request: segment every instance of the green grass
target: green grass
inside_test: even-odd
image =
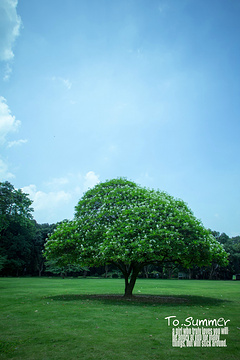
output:
[[[240,333],[240,282],[234,281],[159,280],[146,280],[138,279],[135,288],[135,297],[130,301],[122,298],[124,281],[120,279],[71,279],[49,278],[0,278],[0,359],[45,360],[79,359],[84,360],[126,360],[191,359],[198,357],[204,360],[214,359],[223,360],[239,359],[240,349],[239,343]],[[168,326],[166,316],[175,316],[182,324],[188,316],[197,319],[218,319],[222,317],[228,319],[229,335],[221,335],[221,339],[227,339],[227,347],[210,348],[198,347],[177,348],[172,346],[171,339],[172,326]]]

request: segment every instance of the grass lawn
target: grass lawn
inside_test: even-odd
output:
[[[84,360],[135,360],[193,359],[197,357],[202,360],[207,359],[227,360],[240,359],[240,281],[168,280],[138,279],[134,291],[136,297],[130,301],[122,298],[124,283],[123,279],[95,279],[91,278],[83,279],[39,278],[0,278],[0,359],[45,360],[79,359]],[[230,320],[226,325],[230,333],[220,336],[220,340],[226,339],[227,347],[172,347],[172,328],[181,328],[184,323],[188,324],[192,316],[195,325],[197,319],[221,319]],[[171,319],[171,326],[164,317],[177,316]],[[179,326],[172,325],[173,320],[179,320]],[[191,324],[190,328],[197,329],[197,326]],[[209,328],[215,327],[210,324]]]

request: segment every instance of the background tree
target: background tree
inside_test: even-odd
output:
[[[125,179],[120,178],[111,180],[97,185],[92,189],[86,192],[76,207],[75,217],[73,221],[65,221],[59,226],[46,243],[45,254],[48,260],[57,259],[59,265],[74,263],[89,266],[97,266],[109,263],[115,264],[122,271],[125,281],[125,296],[131,296],[138,274],[146,265],[153,264],[176,263],[188,268],[195,264],[199,266],[209,264],[213,259],[219,263],[227,264],[227,255],[220,243],[216,241],[209,231],[204,228],[200,221],[195,218],[192,212],[182,200],[176,199],[164,192],[143,188]]]
[[[7,256],[4,256],[0,255],[0,271],[3,269],[5,264],[7,260]]]
[[[53,231],[57,225],[58,224],[50,224],[46,223],[42,224],[37,224],[39,223],[35,222],[36,233],[33,242],[32,264],[32,274],[36,274],[37,271],[38,276],[41,276],[45,269],[45,259],[43,255],[44,247],[45,242],[46,242],[48,237]]]
[[[235,236],[237,237],[229,238],[225,243],[224,241],[224,245],[223,245],[225,249],[229,254],[229,264],[227,268],[228,273],[227,274],[227,278],[232,278],[232,275],[240,274],[240,236]]]
[[[66,276],[76,274],[82,273],[86,273],[90,270],[86,267],[83,267],[77,264],[76,265],[72,264],[64,265],[59,265],[58,259],[54,259],[56,260],[50,260],[46,262],[46,271],[54,274],[58,274],[63,278]]]
[[[226,280],[228,279],[232,279],[232,276],[240,273],[240,236],[229,238],[229,236],[224,233],[219,234],[221,233],[214,231],[212,231],[212,233],[217,240],[222,244],[225,250],[229,255],[228,260],[229,258],[229,262],[226,267],[218,266],[216,268],[216,263],[215,266],[215,274],[214,278],[222,279]],[[211,271],[207,271],[210,269],[205,269],[205,271],[208,275],[209,278],[211,278]]]
[[[32,213],[33,209],[31,207],[32,202],[27,195],[20,190],[16,190],[9,182],[1,182],[0,185],[0,255],[3,260],[1,273],[8,275],[17,275],[26,273],[26,272],[30,266],[33,246],[33,239],[35,236],[35,227],[32,218]]]

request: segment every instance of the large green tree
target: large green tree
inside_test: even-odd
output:
[[[58,259],[59,265],[75,263],[87,266],[97,266],[110,263],[115,264],[121,271],[125,280],[125,296],[131,296],[138,275],[145,265],[172,263],[180,264],[186,268],[196,265],[200,266],[208,264],[214,260],[222,264],[227,264],[227,255],[220,243],[216,241],[209,231],[205,229],[200,221],[195,218],[192,212],[182,200],[176,199],[164,192],[143,188],[134,183],[122,178],[104,182],[87,191],[77,205],[74,220],[63,222],[50,237],[45,246],[45,254],[48,260]]]

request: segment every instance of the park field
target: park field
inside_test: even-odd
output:
[[[144,360],[181,359],[188,360],[198,358],[202,360],[216,359],[221,360],[236,360],[240,358],[240,281],[171,280],[138,279],[135,286],[133,299],[129,300],[123,298],[124,280],[120,279],[74,278],[0,278],[0,359],[41,360]]]

